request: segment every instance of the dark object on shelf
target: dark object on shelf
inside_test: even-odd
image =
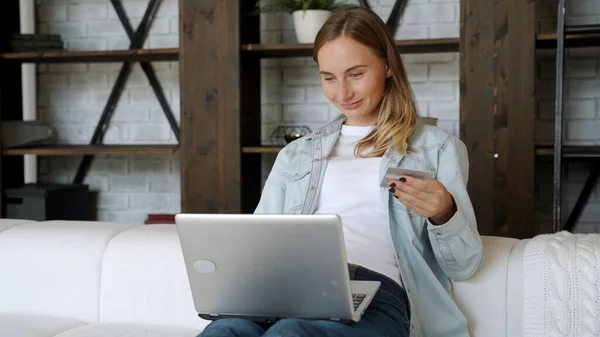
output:
[[[307,126],[302,126],[288,125],[286,126],[281,126],[277,127],[270,137],[271,144],[269,145],[276,146],[283,146],[313,131]]]
[[[12,41],[62,41],[60,35],[56,34],[11,34],[9,38]]]
[[[8,148],[33,144],[50,139],[54,136],[55,133],[54,128],[40,121],[2,121],[2,148]]]
[[[64,45],[60,35],[48,34],[14,34],[10,36],[10,45],[11,51],[16,52],[44,51],[57,50],[64,50]]]
[[[175,224],[175,214],[148,214],[147,218],[144,223],[145,224]]]
[[[57,220],[91,220],[91,215],[89,203],[89,189],[87,185],[58,184],[25,184],[21,188],[6,189],[6,217],[16,219],[26,219],[38,221]]]

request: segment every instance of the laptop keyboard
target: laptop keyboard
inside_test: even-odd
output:
[[[352,294],[354,309],[355,310],[357,309],[366,297],[366,294]]]

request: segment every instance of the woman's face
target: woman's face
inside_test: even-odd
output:
[[[321,83],[325,96],[347,117],[346,124],[368,126],[376,124],[377,117],[375,109],[381,100],[385,89],[386,78],[392,75],[384,61],[374,54],[370,48],[348,37],[340,37],[322,45],[317,55],[321,79]]]

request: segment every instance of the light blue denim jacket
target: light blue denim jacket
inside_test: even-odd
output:
[[[472,206],[466,188],[469,164],[465,145],[460,140],[437,127],[425,125],[418,125],[410,140],[413,150],[408,156],[402,156],[390,147],[383,156],[378,178],[382,179],[388,167],[398,167],[432,172],[454,197],[458,211],[446,224],[436,226],[409,209],[390,194],[386,188],[381,188],[381,197],[389,212],[389,225],[396,252],[399,269],[411,306],[411,337],[432,337],[469,336],[466,319],[453,300],[451,293],[451,281],[468,279],[481,267],[483,260],[483,249]],[[336,119],[312,133],[290,143],[281,150],[267,179],[255,213],[280,214],[314,214],[324,176],[328,157],[335,144],[345,118],[340,114]]]

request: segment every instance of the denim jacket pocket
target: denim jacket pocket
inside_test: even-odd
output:
[[[286,188],[285,209],[284,207],[285,214],[297,214],[302,210],[307,194],[310,177],[311,169],[296,170],[288,172],[284,172],[284,176],[286,180]]]
[[[287,180],[292,182],[297,181],[305,177],[311,172],[310,167],[309,169],[303,170],[298,170],[290,172],[284,172],[284,175]]]

